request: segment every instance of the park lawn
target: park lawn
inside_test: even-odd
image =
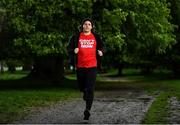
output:
[[[46,106],[56,102],[71,99],[75,97],[80,97],[80,94],[74,86],[76,83],[76,74],[69,75],[65,76],[69,79],[65,80],[61,86],[54,86],[50,83],[43,81],[30,81],[23,80],[21,81],[17,80],[24,77],[28,74],[20,72],[15,74],[7,73],[0,75],[0,86],[1,90],[0,93],[0,123],[10,123],[14,120],[23,116],[27,113],[29,108],[34,107],[42,106]],[[126,75],[121,78],[129,79],[129,81],[121,82],[110,82],[102,81],[103,77],[108,77],[103,75],[98,75],[96,87],[96,91],[101,90],[118,90],[127,89],[144,90],[152,94],[158,95],[157,99],[154,102],[150,108],[143,122],[144,124],[153,123],[168,123],[167,118],[169,114],[168,99],[171,97],[176,96],[180,101],[180,80],[176,79],[166,79],[166,77],[160,78],[158,75],[152,76],[146,76],[137,74],[135,75]],[[29,85],[33,82],[33,87]],[[115,72],[109,74],[112,76]],[[14,88],[17,83],[18,87]],[[8,84],[4,88],[4,84]],[[130,71],[127,72],[131,73]]]
[[[14,73],[12,73],[7,71],[3,73],[0,73],[0,80],[13,80],[20,79],[24,77],[26,77],[29,72],[27,71],[17,71]]]
[[[49,83],[46,82],[48,81],[34,81],[36,82],[25,80],[19,80],[27,75],[27,72],[24,72],[10,73],[7,72],[3,74],[0,74],[0,123],[11,123],[15,120],[23,117],[27,115],[28,115],[29,112],[31,108],[38,107],[47,106],[52,104],[55,103],[67,100],[70,100],[77,97],[80,97],[81,95],[79,91],[73,87],[66,88],[58,85],[54,86],[53,84]],[[67,79],[66,81],[67,84],[71,84]]]
[[[26,109],[33,107],[46,106],[57,102],[66,100],[79,96],[79,94],[76,90],[70,89],[40,89],[35,90],[35,89],[28,90],[23,89],[25,90],[6,90],[0,91],[0,123],[9,123],[14,120],[23,116],[24,116],[24,113],[28,112],[28,110]],[[23,111],[27,111],[25,112]]]

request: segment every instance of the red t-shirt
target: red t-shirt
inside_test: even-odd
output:
[[[80,32],[80,35],[78,43],[79,52],[78,53],[78,58],[77,67],[80,68],[86,68],[97,67],[96,52],[96,40],[93,34],[92,33],[88,35],[86,35],[82,32],[81,34]]]

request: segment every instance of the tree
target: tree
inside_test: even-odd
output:
[[[143,64],[143,70],[147,72],[151,71],[154,61],[158,56],[159,53],[163,53],[175,43],[174,34],[173,36],[174,26],[170,22],[170,11],[166,0],[99,0],[68,0],[64,1],[60,0],[41,0],[37,1],[33,0],[24,0],[20,1],[14,0],[9,1],[3,0],[2,3],[7,21],[6,28],[9,33],[13,33],[8,41],[11,41],[12,45],[16,48],[18,54],[14,57],[31,55],[27,58],[32,58],[34,63],[30,76],[34,76],[54,79],[61,79],[63,76],[63,62],[67,55],[66,52],[66,46],[68,42],[69,36],[77,31],[81,20],[85,17],[90,17],[94,20],[97,31],[101,33],[106,45],[106,53],[103,61],[110,64],[116,65],[119,70],[119,74],[122,74],[123,65],[127,63],[132,64]],[[116,54],[112,56],[115,52]]]
[[[7,28],[8,26],[8,15],[7,15],[5,6],[1,3],[0,6],[0,16],[1,14],[0,19],[0,61],[2,62],[1,65],[2,65],[1,68],[3,72],[3,65],[7,64],[7,59],[8,60],[12,60],[11,59],[17,58],[18,52],[19,52],[19,48],[16,48],[13,44],[12,39],[16,36],[14,32]],[[8,63],[10,65],[7,65],[9,69],[9,71],[15,71],[15,65],[12,63]],[[8,61],[11,62],[13,61]]]
[[[129,23],[133,25],[133,29],[129,31],[127,31],[129,35],[128,35],[127,39],[128,49],[128,54],[132,59],[135,62],[139,64],[143,64],[143,69],[144,73],[148,73],[153,70],[153,65],[158,54],[167,52],[166,51],[168,47],[169,49],[175,43],[174,34],[173,36],[174,25],[171,24],[169,20],[170,18],[170,10],[169,10],[167,2],[164,0],[158,1],[160,0],[145,0],[141,1],[138,0],[129,2],[131,7],[130,15],[131,21],[134,23]]]
[[[105,63],[107,68],[108,67],[107,64],[111,64],[108,66],[115,65],[116,65],[119,70],[119,74],[121,74],[122,69],[122,65],[120,65],[122,60],[122,56],[123,48],[126,44],[124,40],[125,36],[121,30],[121,27],[124,22],[125,22],[127,14],[122,8],[123,4],[126,4],[127,1],[123,0],[122,1],[116,0],[104,0],[100,1],[97,1],[93,3],[93,17],[95,20],[96,24],[96,28],[102,35],[105,42],[106,47],[106,51],[103,62]],[[113,54],[115,53],[116,55]]]
[[[123,74],[122,73],[123,65],[127,64],[136,64],[141,66],[143,73],[149,73],[154,67],[155,60],[159,54],[166,52],[167,48],[171,48],[175,41],[175,36],[173,35],[174,27],[169,21],[170,17],[170,11],[168,7],[168,3],[164,0],[158,1],[160,0],[121,0],[123,1],[115,0],[104,0],[100,1],[96,1],[93,5],[95,9],[99,5],[101,6],[93,12],[94,16],[97,20],[97,24],[98,31],[102,32],[103,36],[106,41],[106,45],[107,51],[105,58],[106,62],[116,65],[119,70],[119,75]]]
[[[48,0],[49,1],[43,0],[38,1],[30,0],[24,0],[22,1],[12,0],[10,1],[3,1],[4,5],[7,10],[7,15],[9,15],[9,30],[10,28],[18,35],[14,40],[15,45],[19,47],[27,48],[28,52],[30,52],[26,54],[30,54],[34,61],[33,69],[30,74],[30,76],[35,77],[40,77],[57,80],[62,78],[64,69],[63,65],[63,61],[66,55],[66,45],[68,41],[69,34],[72,33],[71,28],[72,30],[77,23],[76,19],[79,18],[78,15],[83,15],[81,14],[87,12],[87,8],[84,8],[84,5],[90,5],[89,8],[91,7],[91,1],[85,1],[67,0],[69,1],[53,0],[54,1]]]
[[[175,76],[178,77],[180,74],[180,14],[179,16],[180,10],[180,1],[178,0],[167,0],[169,1],[171,6],[170,7],[171,11],[172,21],[171,19],[172,24],[176,25],[177,27],[174,32],[174,33],[176,36],[176,44],[174,45],[173,46],[171,50],[169,50],[166,56],[169,57],[168,60],[165,60],[171,64],[171,68]]]

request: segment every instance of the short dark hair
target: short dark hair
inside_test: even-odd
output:
[[[82,22],[80,26],[80,32],[84,31],[83,30],[83,26],[86,21],[87,21],[91,22],[92,28],[92,30],[90,31],[94,32],[95,31],[95,27],[92,19],[90,18],[85,18]]]

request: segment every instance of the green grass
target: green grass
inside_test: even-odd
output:
[[[27,109],[33,107],[42,106],[46,106],[59,101],[62,101],[77,97],[80,97],[80,93],[77,88],[76,75],[74,74],[70,74],[66,75],[66,79],[60,83],[55,84],[50,81],[37,81],[22,79],[20,79],[26,76],[28,72],[22,72],[10,73],[6,72],[6,73],[0,75],[0,123],[10,123],[14,120],[23,116],[27,113]],[[180,100],[180,79],[172,79],[169,74],[169,72],[160,72],[156,71],[154,74],[148,75],[140,75],[138,70],[133,70],[129,69],[124,71],[125,75],[119,78],[126,79],[126,81],[115,82],[109,81],[101,81],[107,77],[116,77],[117,70],[112,70],[105,74],[98,74],[97,79],[96,87],[96,91],[116,90],[129,89],[141,90],[146,91],[153,95],[158,93],[159,94],[157,98],[153,103],[148,112],[143,122],[147,124],[150,123],[160,123],[165,124],[169,121],[166,119],[169,115],[168,98],[175,96]]]
[[[60,83],[56,84],[50,81],[41,81],[36,80],[36,81],[32,80],[20,79],[25,77],[26,76],[28,72],[19,72],[13,73],[5,72],[7,73],[0,74],[0,123],[10,123],[15,120],[23,117],[24,116],[28,115],[28,109],[35,107],[47,106],[53,103],[60,102],[58,101],[63,101],[75,98],[76,97],[80,97],[80,93],[77,88],[76,90],[75,82],[70,80],[65,80]]]
[[[145,118],[143,122],[145,124],[163,124],[168,123],[167,118],[169,113],[168,110],[169,112],[168,99],[168,94],[164,92],[161,92],[160,94],[153,103],[148,111],[148,113],[147,113]]]
[[[172,97],[177,97],[180,102],[180,92],[178,91],[164,91],[160,93],[160,94],[153,103],[148,111],[148,113],[147,113],[145,118],[143,122],[145,124],[166,124],[170,123],[168,121],[168,117],[170,117],[170,106],[168,100]]]
[[[52,103],[52,102],[54,103],[59,101],[63,101],[71,98],[79,96],[79,94],[76,90],[70,89],[50,89],[30,90],[26,89],[28,90],[23,89],[25,90],[4,90],[0,92],[0,123],[8,123],[14,120],[23,116],[27,108],[39,106],[46,106]]]
[[[22,79],[20,78],[26,77],[29,72],[25,71],[18,71],[14,73],[7,72],[1,73],[0,74],[0,80],[8,80],[12,79],[13,80],[18,79]]]

